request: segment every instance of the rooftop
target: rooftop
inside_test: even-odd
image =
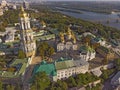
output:
[[[43,60],[41,63],[35,66],[33,71],[33,75],[39,72],[46,72],[46,74],[52,76],[56,76],[57,74],[57,70],[59,70],[66,69],[74,67],[78,67],[86,65],[89,65],[89,63],[83,60],[77,60],[62,58],[61,58],[57,60],[56,61],[51,63],[47,63],[47,62]]]
[[[79,60],[75,60],[74,62],[75,66],[81,67],[80,66],[88,65],[90,64],[86,61],[81,59]]]
[[[4,77],[9,78],[7,77],[11,78],[21,75],[24,73],[27,66],[28,59],[27,58],[25,59],[17,59],[12,62],[9,66],[12,67],[16,67],[17,69],[17,71],[15,72],[5,71],[1,71],[0,74],[3,78]],[[16,73],[16,74],[15,75],[15,73]]]
[[[21,63],[23,64],[28,62],[27,58],[23,59],[17,59],[13,61],[10,65],[10,66],[14,66]]]
[[[91,40],[93,41],[91,42],[96,43],[100,41],[104,41],[104,38],[100,37],[97,37]]]
[[[36,65],[33,71],[33,74],[40,72],[41,72],[45,71],[47,75],[55,76],[56,75],[56,71],[55,68],[54,63],[47,63],[46,61],[42,61],[39,65]]]
[[[55,63],[56,70],[67,69],[68,68],[75,67],[74,61],[73,60],[69,60],[61,58],[62,59],[57,60]]]
[[[56,29],[52,29],[48,31],[50,31],[50,32],[56,35],[59,35],[59,31]]]
[[[90,51],[91,52],[95,52],[95,50],[89,46],[84,46],[86,45],[80,47],[80,52],[85,52]]]
[[[119,80],[120,78],[120,71],[112,78],[111,82],[114,81]]]

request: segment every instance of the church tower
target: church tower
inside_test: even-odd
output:
[[[21,11],[19,15],[20,19],[19,17],[20,23],[20,47],[22,51],[26,54],[26,58],[27,57],[34,55],[36,50],[36,43],[33,36],[33,32],[30,25],[30,21],[29,14],[28,14],[25,12],[23,7],[21,7]]]

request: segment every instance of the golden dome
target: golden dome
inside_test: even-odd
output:
[[[22,8],[21,6],[21,10],[19,16],[20,17],[27,17],[28,15],[24,10],[23,6]]]

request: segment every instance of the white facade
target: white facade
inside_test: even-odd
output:
[[[57,70],[57,65],[58,65],[59,68],[59,64],[56,65],[55,63],[55,66],[57,71],[56,72],[57,72],[57,76],[52,77],[54,78],[54,81],[58,80],[58,79],[61,80],[61,79],[66,79],[66,78],[69,78],[70,76],[73,76],[77,74],[84,73],[88,72],[89,69],[89,63],[81,59],[81,60],[68,60],[68,61],[60,61],[66,63],[66,66],[69,66],[65,68],[59,69]],[[62,63],[61,63],[62,64]],[[64,64],[63,64],[64,65]],[[63,67],[64,67],[64,66]],[[55,77],[55,78],[54,77]]]
[[[64,43],[61,43],[57,44],[57,49],[58,53],[59,51],[68,50],[77,50],[78,48],[77,44],[73,44],[72,42],[68,42]]]
[[[81,34],[85,37],[89,35],[95,38],[96,36],[93,34],[89,32],[84,32],[86,33]]]
[[[60,79],[65,79],[76,74],[75,68],[67,68],[69,69],[57,70],[57,79],[62,80]]]
[[[89,52],[89,51],[86,53],[80,53],[80,58],[85,60],[88,61],[89,61],[95,58],[96,53],[94,52]]]
[[[101,46],[105,46],[106,42],[105,40],[101,40],[97,42],[100,43]]]
[[[15,36],[16,28],[14,27],[6,27],[5,30],[6,30],[5,35],[5,42],[14,42],[15,38]]]
[[[93,42],[91,43],[98,43],[102,46],[105,46],[106,45],[106,41],[103,39],[105,38],[97,37],[92,40]]]
[[[86,60],[84,61],[89,61],[95,58],[96,54],[95,49],[94,51],[91,47],[87,46],[83,46],[83,49],[80,50],[80,58]],[[81,48],[82,48],[82,47],[81,46]]]

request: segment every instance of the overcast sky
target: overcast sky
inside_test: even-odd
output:
[[[120,0],[45,0],[48,1],[120,1]]]
[[[120,1],[120,0],[45,0],[48,1]],[[39,1],[40,0],[38,0],[38,1]],[[43,1],[44,0],[42,0],[42,1]]]
[[[54,0],[55,1],[120,1],[120,0]],[[23,0],[5,0],[8,1],[25,1]],[[34,1],[42,1],[40,0],[31,0]],[[44,0],[46,1],[53,1],[53,0]],[[25,0],[28,1],[30,0]],[[43,1],[45,1],[43,0],[41,0]],[[2,0],[0,0],[0,1],[1,1]]]

